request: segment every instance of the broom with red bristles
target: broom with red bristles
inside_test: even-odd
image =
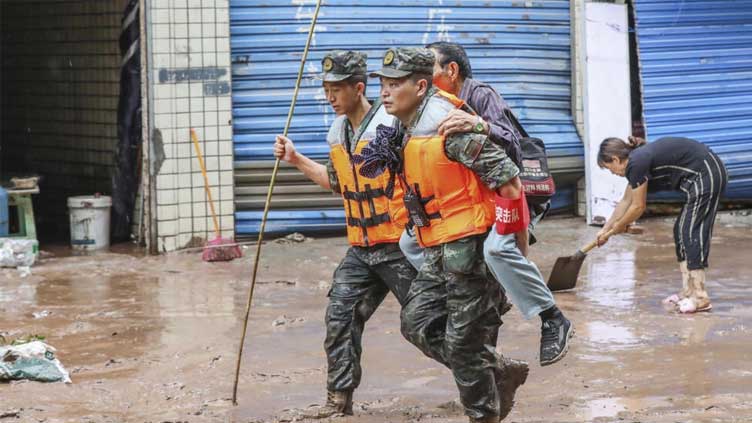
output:
[[[218,261],[228,261],[242,257],[242,252],[238,245],[232,239],[222,238],[210,188],[205,165],[199,143],[198,137],[194,129],[190,129],[190,136],[195,149],[203,177],[206,195],[208,200],[213,221],[215,237],[206,244],[203,250],[202,259],[209,262]]]

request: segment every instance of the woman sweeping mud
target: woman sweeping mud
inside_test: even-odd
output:
[[[601,143],[598,156],[598,163],[601,168],[606,168],[616,175],[626,177],[628,182],[624,195],[611,216],[598,235],[598,245],[604,245],[612,234],[624,232],[625,228],[641,216],[645,209],[648,192],[670,190],[684,192],[685,203],[674,227],[674,236],[677,257],[682,275],[682,291],[663,300],[665,305],[675,307],[680,313],[691,313],[710,310],[712,306],[705,287],[705,270],[708,266],[708,258],[714,222],[720,198],[727,184],[727,172],[720,158],[705,145],[691,139],[676,137],[665,137],[648,144],[641,138],[629,137],[629,143],[617,138],[607,138]]]

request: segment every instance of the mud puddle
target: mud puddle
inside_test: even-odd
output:
[[[323,402],[326,377],[323,318],[331,275],[347,247],[344,238],[327,238],[301,243],[268,243],[264,249],[242,370],[239,407],[229,405],[236,354],[254,249],[245,249],[247,257],[227,264],[201,263],[199,254],[178,254],[153,258],[121,253],[66,257],[61,251],[32,269],[32,275],[23,279],[14,271],[0,273],[0,331],[10,337],[43,334],[71,373],[73,385],[25,383],[0,384],[0,421],[91,422],[261,422],[286,420],[296,410]],[[518,394],[517,405],[507,421],[526,422],[640,421],[645,422],[706,421],[752,421],[752,330],[748,270],[752,228],[749,222],[725,218],[716,228],[707,285],[714,303],[713,313],[683,317],[665,311],[659,301],[681,287],[671,237],[671,221],[660,217],[645,221],[643,235],[617,237],[605,247],[589,253],[576,290],[557,294],[557,300],[578,331],[566,360],[544,369],[537,365],[539,320],[524,321],[515,309],[505,316],[499,346],[502,353],[531,362],[531,375]],[[336,422],[465,422],[461,409],[453,403],[457,394],[449,372],[419,354],[399,334],[398,304],[389,297],[366,326],[363,355],[364,379],[356,394],[356,416]],[[530,251],[546,277],[556,257],[573,253],[597,233],[577,219],[550,219],[541,225],[542,242]]]

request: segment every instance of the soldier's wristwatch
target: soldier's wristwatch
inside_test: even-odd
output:
[[[485,132],[485,123],[484,119],[480,116],[478,116],[478,120],[476,124],[474,125],[473,130],[476,133],[481,134]]]

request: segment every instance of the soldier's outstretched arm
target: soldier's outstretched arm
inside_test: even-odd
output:
[[[329,173],[326,166],[316,162],[307,157],[296,150],[293,142],[289,138],[282,135],[277,135],[274,146],[274,156],[279,159],[289,163],[293,165],[301,171],[307,177],[312,181],[325,189],[332,189]]]

